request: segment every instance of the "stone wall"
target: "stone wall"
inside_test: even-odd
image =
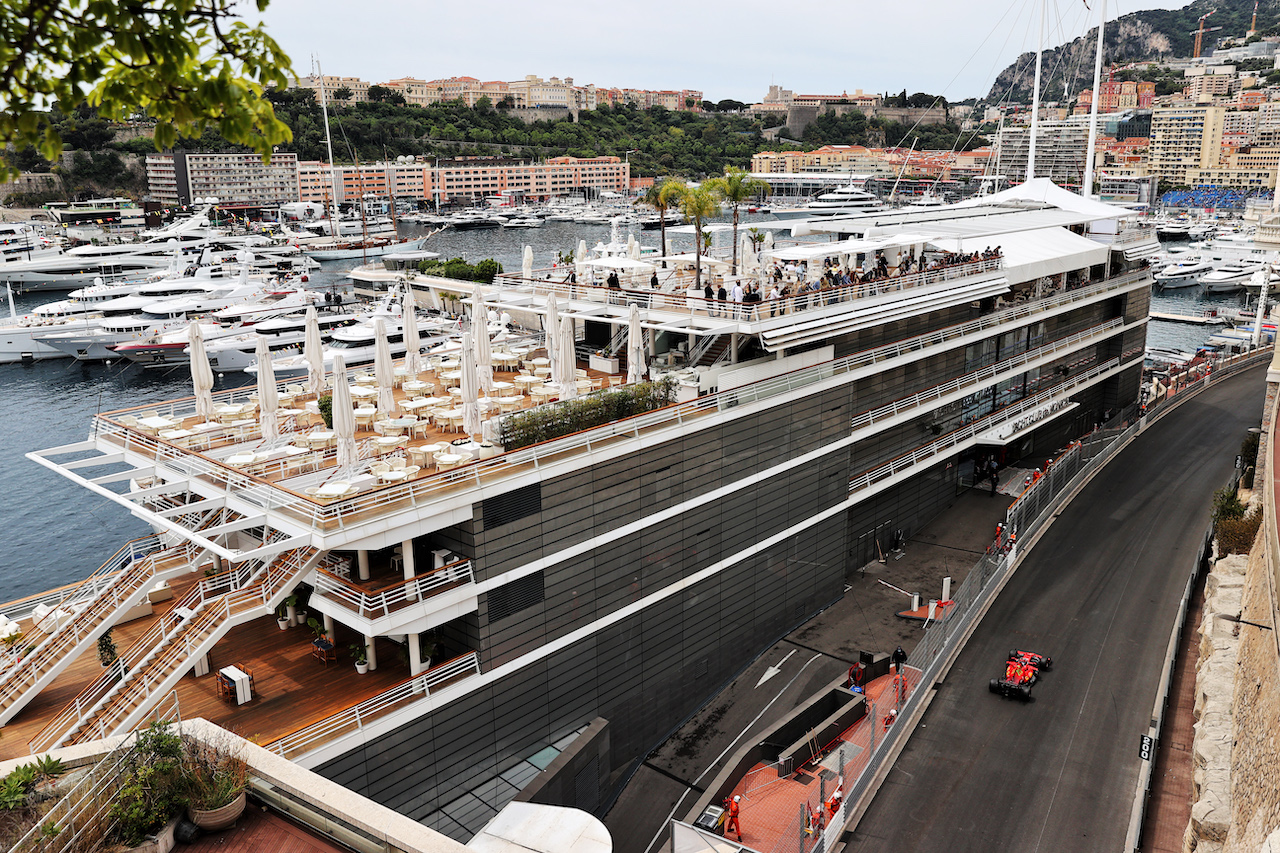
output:
[[[1227,838],[1231,817],[1231,780],[1232,704],[1236,662],[1239,643],[1238,624],[1220,617],[1238,618],[1240,612],[1247,557],[1237,555],[1218,561],[1212,568],[1206,582],[1204,610],[1199,628],[1199,661],[1197,666],[1194,707],[1193,780],[1191,820],[1184,837],[1184,851],[1218,852]]]
[[[1245,623],[1273,626],[1271,595],[1266,557],[1260,537],[1249,562],[1243,593],[1241,623],[1225,623],[1238,633],[1239,654],[1235,671],[1233,715],[1233,746],[1231,754],[1231,823],[1224,850],[1256,851],[1280,822],[1280,664],[1275,631]]]
[[[894,107],[871,107],[852,104],[826,104],[822,108],[810,106],[792,106],[788,108],[786,126],[794,137],[798,139],[806,127],[816,119],[820,111],[844,115],[859,111],[869,119],[876,118],[907,124],[944,124],[947,119],[947,111],[941,106],[926,108]]]

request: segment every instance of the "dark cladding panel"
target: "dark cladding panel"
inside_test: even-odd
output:
[[[541,484],[535,483],[498,496],[484,499],[482,503],[482,516],[486,531],[502,526],[541,512],[542,508]]]
[[[487,613],[490,624],[506,618],[543,601],[545,597],[544,573],[540,570],[527,576],[511,582],[495,589],[487,594],[488,608]]]

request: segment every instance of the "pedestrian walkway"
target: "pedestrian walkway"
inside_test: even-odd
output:
[[[789,776],[779,777],[777,763],[759,763],[746,773],[733,790],[733,796],[741,796],[742,843],[762,853],[796,850],[795,839],[807,834],[804,850],[811,849],[827,819],[844,793],[840,781],[840,762],[843,757],[845,779],[854,781],[865,767],[874,747],[895,724],[896,708],[917,686],[922,673],[908,665],[903,672],[906,688],[900,697],[895,695],[896,676],[891,673],[874,680],[864,688],[869,710],[867,714],[830,744],[821,745],[822,752],[816,759],[798,767]]]
[[[1142,850],[1152,853],[1182,853],[1184,833],[1190,821],[1193,767],[1194,705],[1196,673],[1199,657],[1199,626],[1203,610],[1204,590],[1202,581],[1190,601],[1169,693],[1169,704],[1165,716],[1152,777],[1151,790],[1141,837]]]

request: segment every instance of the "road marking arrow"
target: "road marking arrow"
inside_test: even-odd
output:
[[[780,673],[782,667],[790,657],[794,655],[797,650],[793,649],[786,655],[779,662],[776,666],[771,666],[766,669],[755,686],[757,688],[772,678]]]

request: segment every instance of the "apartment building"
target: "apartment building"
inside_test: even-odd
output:
[[[1047,178],[1060,185],[1079,186],[1082,182],[1088,144],[1088,117],[1074,117],[1063,120],[1043,121],[1038,122],[1036,143],[1035,176]],[[1012,183],[1026,181],[1030,144],[1030,126],[1015,126],[1002,128],[997,136],[998,163],[997,172],[1007,176]]]
[[[298,165],[298,200],[325,203],[333,196],[335,182],[339,204],[353,204],[367,194],[428,202],[433,205],[469,204],[502,194],[521,196],[531,200],[543,200],[559,196],[606,192],[627,192],[630,185],[629,163],[617,157],[578,158],[558,157],[539,163],[512,160],[462,159],[451,161],[419,161],[363,164],[359,167],[339,165],[333,180],[328,163],[305,162]]]
[[[1156,108],[1152,116],[1152,133],[1149,151],[1149,172],[1162,180],[1177,184],[1190,184],[1188,171],[1216,169],[1219,164],[1226,110],[1222,107],[1210,104],[1186,104]]]
[[[217,197],[222,207],[273,207],[286,202],[299,200],[299,164],[295,153],[276,153],[267,164],[258,154],[173,152],[148,154],[145,161],[149,193],[155,201],[171,204],[189,204],[194,198]]]
[[[368,90],[371,84],[357,77],[346,77],[330,75],[307,75],[309,76],[294,79],[289,88],[309,89],[316,92],[317,102],[320,97],[319,90],[322,84],[327,98],[334,99],[334,93],[341,89],[348,89],[352,95],[348,98],[339,100],[346,104],[368,102]]]
[[[1109,80],[1100,84],[1099,112],[1108,113],[1126,109],[1147,109],[1151,108],[1155,93],[1155,84],[1147,81],[1119,81]],[[1092,107],[1093,95],[1092,89],[1086,89],[1081,92],[1073,114],[1079,115],[1089,113]]]

